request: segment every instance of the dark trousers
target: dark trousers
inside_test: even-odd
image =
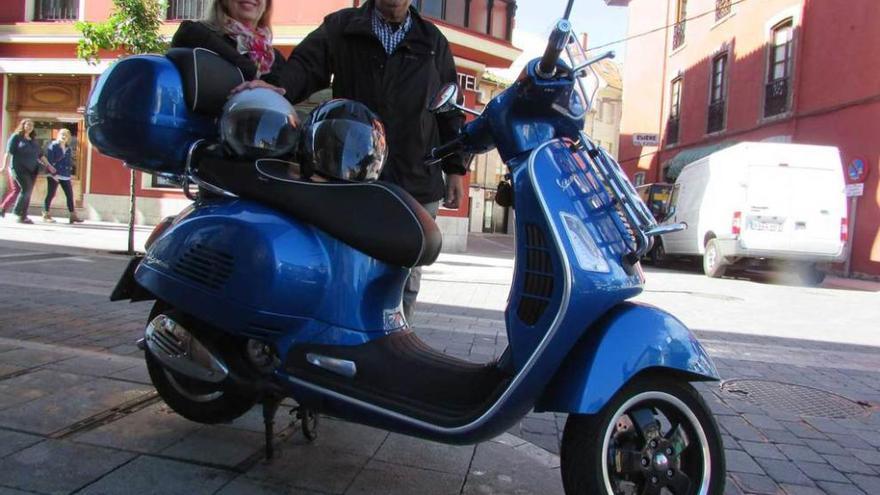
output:
[[[422,269],[421,267],[413,267],[404,287],[403,302],[404,314],[407,321],[411,326],[412,319],[414,312],[416,301],[420,288]],[[421,205],[431,214],[432,218],[436,218],[439,208],[439,201]]]
[[[12,173],[13,179],[19,188],[20,191],[16,202],[13,211],[16,215],[22,218],[27,217],[27,211],[33,189],[37,175],[36,171],[23,171],[13,169]]]
[[[47,193],[45,198],[43,211],[48,212],[55,195],[58,187],[60,185],[66,197],[67,208],[69,212],[74,212],[74,204],[71,180],[57,180],[47,175]]]

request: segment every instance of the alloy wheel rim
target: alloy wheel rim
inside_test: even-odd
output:
[[[715,246],[709,246],[706,253],[707,261],[707,263],[710,268],[714,268],[716,263],[716,251],[714,247]]]
[[[674,492],[668,487],[667,480],[672,480],[673,476],[657,476],[656,484],[664,485],[652,493],[661,494],[663,487],[675,495],[707,495],[710,487],[712,458],[705,432],[692,410],[678,398],[665,392],[649,391],[636,395],[628,400],[616,410],[604,433],[601,455],[601,467],[604,486],[607,493],[615,495],[622,492],[615,490],[609,460],[612,456],[611,443],[620,422],[623,418],[637,411],[643,411],[647,409],[658,409],[663,406],[663,414],[668,417],[668,412],[673,412],[688,423],[687,428],[699,443],[698,450],[694,450],[693,441],[677,453],[677,463],[672,464],[680,468],[682,460],[690,462],[691,456],[699,453],[702,462],[698,463],[699,471],[699,487],[694,491],[692,481],[685,493]],[[658,444],[660,457],[654,455],[648,460],[650,467],[657,471],[657,467],[670,462],[666,445]],[[655,482],[649,475],[644,478],[644,484],[636,490],[640,494],[645,484]],[[670,433],[677,432],[683,426],[680,421],[674,429],[670,423]],[[666,465],[665,470],[672,470],[675,477],[679,475],[677,469]],[[655,450],[648,443],[643,451]],[[643,468],[647,468],[644,457],[640,455]],[[693,478],[684,473],[689,480]],[[691,460],[691,468],[695,465]],[[684,454],[689,456],[684,460]]]

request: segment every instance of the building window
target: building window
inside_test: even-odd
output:
[[[420,0],[418,3],[421,14],[439,19],[443,19],[443,0]]]
[[[478,87],[476,77],[468,74],[459,73],[457,74],[459,87],[465,90],[478,91]]]
[[[774,27],[772,31],[772,39],[770,48],[768,68],[768,77],[765,92],[765,104],[764,117],[770,117],[782,114],[789,110],[790,98],[793,37],[793,19],[787,19]]]
[[[679,134],[680,122],[682,78],[680,77],[672,81],[670,92],[671,96],[670,103],[670,110],[666,133],[666,144],[675,144],[679,142]]]
[[[77,20],[79,17],[79,0],[34,0],[34,21],[56,21]]]
[[[634,179],[633,184],[636,188],[637,187],[644,185],[646,181],[646,173],[644,172],[638,172],[634,174]]]
[[[180,190],[182,186],[175,180],[174,180],[154,174],[150,176],[151,178],[150,187],[154,188],[171,189],[175,189]]]
[[[488,0],[469,0],[468,24],[466,27],[472,30],[484,34],[488,34],[489,30],[489,19]]]
[[[511,28],[516,6],[515,2],[508,0],[413,0],[413,4],[423,15],[439,19],[451,24],[465,28],[500,39],[510,41],[512,33]]]
[[[725,114],[727,91],[727,76],[728,54],[724,53],[715,57],[712,63],[712,70],[710,90],[710,99],[708,116],[707,133],[713,133],[723,130],[725,125]]]
[[[674,27],[673,40],[673,49],[677,49],[683,45],[685,41],[685,31],[687,15],[687,0],[677,0],[676,23]]]
[[[726,17],[731,14],[732,8],[732,0],[716,0],[715,15],[716,22]]]
[[[443,19],[447,22],[454,25],[464,27],[466,26],[466,7],[470,0],[446,0],[445,5],[445,10]]]
[[[203,17],[207,2],[207,0],[169,0],[166,15],[166,20],[184,20],[199,19]]]

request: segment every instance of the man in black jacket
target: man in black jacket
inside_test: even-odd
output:
[[[436,26],[421,17],[408,0],[368,0],[362,7],[341,10],[327,16],[322,25],[298,45],[276,76],[289,100],[296,105],[317,91],[332,86],[334,97],[352,99],[363,103],[379,115],[385,125],[389,156],[380,179],[402,186],[435,217],[441,201],[445,196],[444,207],[457,209],[464,198],[463,176],[466,172],[463,156],[458,154],[445,158],[440,166],[426,166],[424,157],[432,148],[455,137],[464,121],[463,115],[458,112],[434,115],[427,111],[428,104],[441,85],[457,81],[456,69],[448,42]],[[407,318],[411,317],[420,282],[420,269],[415,268],[408,281],[404,296],[404,308]],[[263,82],[253,81],[242,87],[266,86]],[[446,176],[445,187],[441,167]]]

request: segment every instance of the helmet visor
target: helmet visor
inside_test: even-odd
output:
[[[329,119],[317,123],[312,127],[308,138],[311,142],[307,144],[307,149],[313,154],[311,162],[317,164],[315,172],[325,177],[353,181],[368,181],[378,179],[387,154],[387,150],[383,126],[378,120],[373,120],[372,125],[347,119]]]
[[[265,157],[278,157],[291,153],[297,146],[299,137],[300,125],[295,114],[273,110],[253,108],[235,109],[231,114],[225,116],[221,126],[222,138],[237,155],[244,157],[256,158]]]

